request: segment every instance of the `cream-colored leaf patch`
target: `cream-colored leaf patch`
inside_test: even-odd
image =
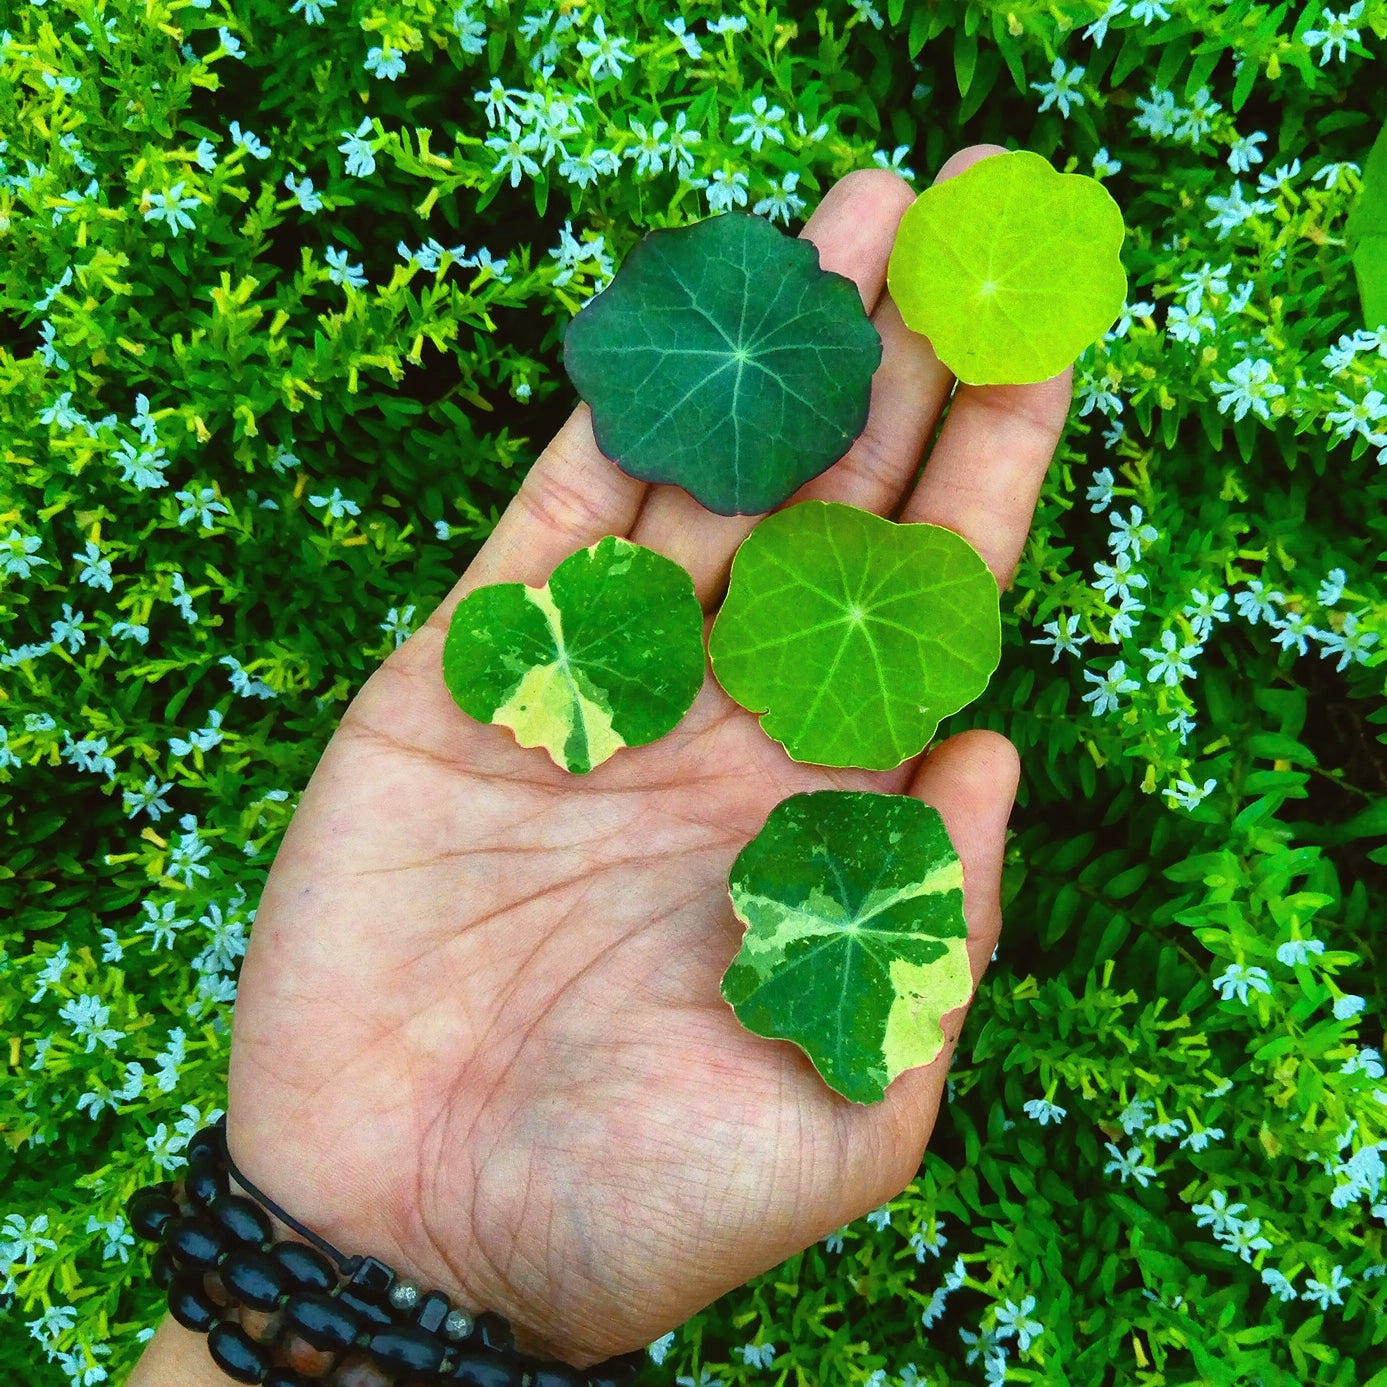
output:
[[[556,764],[570,770],[586,770],[604,761],[626,744],[612,727],[610,714],[582,694],[565,665],[558,663],[529,669],[508,701],[497,709],[490,721],[511,729],[521,747],[544,747]]]

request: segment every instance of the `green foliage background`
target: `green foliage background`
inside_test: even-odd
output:
[[[0,865],[0,1294],[0,1361],[33,1387],[123,1379],[160,1307],[120,1216],[127,1194],[177,1165],[188,1136],[222,1104],[236,964],[281,832],[344,706],[371,670],[446,592],[575,398],[557,362],[560,329],[648,228],[704,217],[740,187],[748,207],[799,218],[848,170],[884,162],[925,184],[954,149],[983,139],[1039,151],[1061,169],[1100,170],[1126,215],[1130,313],[1079,361],[1072,417],[1004,613],[1003,665],[983,699],[940,729],[986,724],[1014,738],[1025,765],[1008,857],[1004,940],[970,1014],[935,1135],[917,1179],[901,1197],[710,1307],[656,1348],[649,1380],[717,1383],[1387,1384],[1381,904],[1387,884],[1387,760],[1382,711],[1387,441],[1373,431],[1387,387],[1387,333],[1365,331],[1342,230],[1386,107],[1387,4],[969,2],[763,6],[614,0],[439,5],[433,0],[52,0],[0,4]],[[1137,505],[1141,613],[1125,634],[1091,567],[1109,561],[1110,510]],[[679,112],[700,138],[677,168],[639,152]],[[517,136],[497,138],[480,98],[495,77],[510,91]],[[1134,684],[1101,716],[1090,695],[1117,658]],[[1187,669],[1149,677],[1163,631]]]

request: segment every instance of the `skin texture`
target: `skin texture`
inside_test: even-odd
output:
[[[663,741],[621,752],[587,776],[566,776],[542,751],[519,749],[506,729],[473,723],[451,701],[440,672],[450,613],[468,591],[495,581],[543,583],[561,558],[609,533],[627,536],[686,566],[711,625],[735,548],[757,518],[713,516],[680,490],[631,480],[595,449],[587,406],[580,405],[535,465],[489,540],[440,608],[372,676],[350,706],[310,780],[270,873],[243,968],[234,1020],[227,1127],[232,1155],[251,1181],[344,1252],[370,1252],[461,1304],[504,1313],[527,1348],[583,1365],[648,1343],[714,1299],[902,1191],[915,1174],[936,1118],[965,1007],[945,1017],[946,1044],[934,1063],[899,1075],[880,1104],[858,1107],[827,1089],[798,1048],[745,1033],[718,990],[743,933],[726,893],[729,867],[779,799],[828,787],[914,794],[939,808],[964,863],[968,948],[975,987],[1000,937],[999,874],[1020,759],[1002,735],[969,730],[886,773],[794,764],[708,677],[688,717]],[[871,169],[848,175],[828,192],[805,229],[826,267],[853,278],[885,343],[866,429],[847,457],[791,498],[845,501],[903,521],[930,521],[964,534],[1008,587],[1072,396],[1071,370],[1036,385],[956,389],[943,429],[929,448],[955,382],[924,339],[905,330],[884,286],[895,228],[914,194],[896,173]],[[130,1381],[136,1387],[223,1382],[197,1337],[166,1320]],[[1000,147],[977,145],[953,155],[938,177],[949,177]]]

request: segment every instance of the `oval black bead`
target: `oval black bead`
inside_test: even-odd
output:
[[[262,1348],[252,1341],[238,1324],[224,1322],[213,1326],[208,1335],[208,1352],[220,1368],[235,1381],[252,1384],[262,1383],[269,1370],[269,1358]]]
[[[313,1347],[327,1351],[340,1350],[352,1346],[361,1330],[361,1318],[331,1297],[310,1292],[296,1295],[290,1299],[285,1308],[286,1321]]]
[[[200,1129],[190,1140],[185,1152],[190,1162],[200,1158],[200,1152],[209,1155],[219,1164],[223,1163],[225,1150],[223,1142],[224,1125],[220,1122]]]
[[[272,1368],[264,1380],[263,1387],[315,1387],[311,1380],[292,1370],[284,1367]]]
[[[533,1387],[588,1387],[588,1378],[584,1373],[566,1363],[555,1361],[540,1363],[534,1374]]]
[[[174,1279],[168,1295],[169,1309],[175,1320],[186,1328],[195,1332],[204,1332],[217,1320],[218,1308],[207,1294],[200,1277],[195,1280],[184,1276],[179,1276]]]
[[[475,1333],[486,1347],[498,1352],[509,1352],[513,1350],[515,1343],[513,1332],[508,1322],[496,1312],[486,1311],[476,1316]]]
[[[219,1273],[225,1286],[235,1300],[258,1310],[273,1311],[290,1291],[290,1281],[287,1272],[275,1261],[265,1254],[245,1248],[237,1248],[230,1252],[220,1266]]]
[[[159,1290],[167,1289],[171,1284],[176,1273],[176,1266],[172,1255],[166,1247],[161,1246],[155,1253],[151,1262],[151,1274],[155,1285]]]
[[[522,1387],[528,1371],[508,1358],[491,1353],[470,1349],[461,1351],[454,1366],[444,1380],[462,1387]]]
[[[273,1236],[273,1228],[269,1217],[261,1208],[248,1198],[228,1193],[215,1199],[209,1210],[213,1218],[240,1243],[260,1247],[268,1245]]]
[[[419,1328],[429,1334],[438,1334],[451,1309],[449,1297],[441,1291],[434,1290],[427,1293],[419,1302],[412,1316],[414,1324]]]
[[[140,1238],[147,1241],[158,1241],[167,1222],[178,1215],[178,1206],[166,1190],[155,1185],[138,1190],[127,1203],[126,1212],[132,1231]]]
[[[382,1366],[427,1373],[434,1373],[443,1361],[446,1346],[423,1330],[411,1327],[400,1327],[379,1331],[370,1338],[368,1349]]]
[[[269,1254],[285,1271],[296,1289],[328,1292],[334,1288],[338,1279],[335,1269],[325,1256],[307,1244],[298,1242],[285,1241],[276,1243],[269,1249]]]
[[[227,1173],[209,1156],[201,1155],[191,1162],[184,1181],[184,1187],[189,1199],[195,1206],[206,1209],[220,1196],[228,1192]]]
[[[215,1269],[221,1257],[228,1249],[229,1239],[224,1230],[203,1216],[178,1216],[167,1225],[165,1242],[182,1267],[209,1270]]]

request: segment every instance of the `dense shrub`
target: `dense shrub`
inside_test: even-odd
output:
[[[1103,177],[1127,216],[1128,311],[1078,363],[1074,405],[1005,614],[1004,664],[984,698],[940,731],[985,724],[1013,737],[1025,763],[1006,875],[1006,932],[962,1037],[945,1107],[918,1178],[900,1198],[717,1303],[653,1349],[652,1382],[1346,1384],[1387,1383],[1382,960],[1374,933],[1387,880],[1382,557],[1387,546],[1387,325],[1363,324],[1341,235],[1368,148],[1387,115],[1387,5],[937,0],[837,0],[821,8],[567,0],[528,10],[512,0],[13,0],[0,7],[0,913],[0,1002],[8,1080],[0,1100],[0,1362],[33,1386],[121,1380],[160,1312],[120,1210],[131,1189],[177,1167],[190,1133],[222,1104],[237,964],[280,833],[343,708],[373,667],[443,597],[574,400],[556,353],[562,326],[646,230],[740,205],[795,228],[834,179],[875,161],[925,185],[954,148],[991,139]]]

